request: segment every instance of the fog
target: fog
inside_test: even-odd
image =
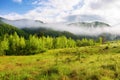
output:
[[[95,27],[87,26],[82,26],[68,25],[70,23],[42,23],[41,21],[31,20],[24,19],[18,20],[9,20],[3,19],[2,21],[9,24],[13,25],[19,28],[23,28],[25,27],[30,28],[34,27],[32,28],[37,28],[41,27],[44,28],[48,28],[58,31],[67,31],[77,35],[84,35],[93,36],[97,36],[101,34],[106,33],[114,35],[120,35],[120,27],[119,25],[113,26],[99,26]]]
[[[71,25],[73,26],[67,25],[64,23],[55,23],[53,24],[42,24],[43,27],[48,28],[59,31],[67,31],[77,35],[84,35],[93,36],[97,36],[101,34],[106,33],[113,35],[120,35],[120,27],[118,26],[100,26],[96,27],[86,26],[88,27],[84,26],[75,26]]]

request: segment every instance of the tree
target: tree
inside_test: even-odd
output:
[[[54,48],[53,47],[53,38],[52,38],[48,36],[47,36],[44,41],[45,41],[45,48],[50,49]]]
[[[68,46],[67,38],[64,36],[59,36],[61,37],[57,37],[56,40],[55,38],[53,44],[54,42],[54,48],[67,48]]]
[[[25,50],[26,44],[24,37],[20,37],[18,46],[17,47],[18,52],[17,55],[24,55],[25,54]]]
[[[103,38],[101,37],[99,37],[99,43],[102,44],[103,44]]]
[[[29,54],[35,54],[41,51],[38,49],[40,48],[39,41],[38,36],[37,38],[34,34],[33,37],[31,34],[29,37],[29,40],[27,40],[26,49],[27,50],[26,53]]]
[[[18,49],[19,43],[20,38],[19,37],[15,31],[14,35],[10,35],[9,40],[8,38],[9,42],[9,49],[6,54],[9,55],[18,55],[19,51]]]
[[[89,43],[91,47],[92,46],[95,44],[93,39],[89,39]]]
[[[79,40],[76,41],[76,46],[81,47],[82,46],[82,42]]]
[[[69,38],[67,41],[67,44],[69,48],[76,47],[76,43],[73,39]]]
[[[9,43],[7,37],[6,39],[6,35],[5,35],[3,40],[1,41],[0,42],[0,55],[6,55],[6,52],[9,48]]]

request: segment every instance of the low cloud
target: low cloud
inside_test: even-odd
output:
[[[98,36],[104,33],[111,34],[112,35],[116,35],[120,36],[120,27],[118,26],[110,26],[112,27],[104,26],[94,27],[88,26],[84,27],[86,26],[77,26],[71,25],[73,26],[67,25],[65,24],[67,23],[61,23],[63,24],[59,23],[55,23],[57,24],[45,24],[41,25],[44,27],[42,28],[48,28],[58,31],[67,31],[77,35],[81,35],[92,36]]]
[[[77,35],[81,35],[92,36],[98,36],[104,33],[107,33],[113,35],[120,36],[120,24],[119,24],[112,26],[101,25],[95,26],[91,26],[95,24],[93,23],[92,22],[90,26],[90,24],[85,26],[80,25],[76,25],[68,22],[66,23],[41,23],[43,22],[36,20],[38,21],[34,20],[30,20],[26,19],[17,20],[13,21],[15,20],[9,20],[3,19],[4,22],[15,26],[19,28],[25,28],[23,27],[32,28],[41,28],[52,29],[56,31],[65,31],[70,32]]]
[[[106,20],[102,17],[97,15],[88,15],[82,14],[84,15],[72,15],[65,17],[65,20],[68,22],[88,22],[91,21],[89,22],[94,21],[104,21]]]

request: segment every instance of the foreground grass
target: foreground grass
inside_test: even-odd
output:
[[[95,46],[76,48],[70,48],[62,49],[50,50],[44,53],[39,54],[35,55],[27,56],[0,56],[0,80],[120,80],[120,48],[118,44],[113,44],[108,46],[108,45]]]

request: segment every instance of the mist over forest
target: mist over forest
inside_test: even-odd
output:
[[[45,23],[41,21],[37,20],[22,19],[18,20],[10,20],[3,18],[1,18],[1,22],[2,20],[3,22],[14,26],[21,29],[26,28],[30,28],[28,29],[32,28],[34,29],[41,28],[48,29],[62,32],[65,31],[69,32],[75,35],[79,35],[92,36],[98,36],[102,34],[108,34],[116,36],[119,36],[120,34],[120,32],[119,25],[115,25],[115,26],[107,24],[107,23],[97,21],[91,22],[71,22],[55,23]]]

